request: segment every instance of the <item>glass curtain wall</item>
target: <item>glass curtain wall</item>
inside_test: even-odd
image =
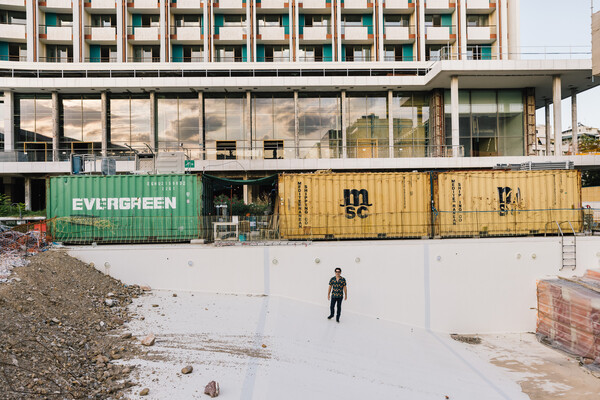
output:
[[[341,107],[341,98],[339,93],[314,95],[316,94],[306,94],[300,93],[298,100],[299,138],[299,157],[303,159],[306,158],[340,158],[342,154]]]
[[[469,157],[492,156],[524,156],[524,102],[522,90],[460,90],[459,95],[459,117],[460,145],[464,146],[464,156]],[[446,144],[451,145],[451,120],[450,91],[445,91],[445,118]]]
[[[295,124],[294,101],[292,93],[285,93],[280,95],[266,94],[267,95],[257,94],[253,95],[252,100],[252,119],[253,123],[252,138],[253,157],[260,158],[295,158]]]
[[[60,145],[61,149],[65,149],[69,152],[86,154],[101,153],[102,130],[101,115],[101,101],[99,97],[89,97],[85,96],[69,97],[65,96],[62,100],[62,106],[60,122],[60,128],[61,134]]]
[[[151,117],[150,112],[151,110],[149,97],[127,96],[129,97],[110,98],[109,117],[108,115],[110,129],[109,146],[109,152],[115,155],[131,152],[127,145],[143,153],[148,152],[148,147],[145,145],[151,146]]]
[[[204,101],[204,140],[206,155],[206,159],[212,160],[219,159],[226,159],[245,158],[244,154],[249,150],[250,146],[249,128],[247,125],[248,116],[247,103],[245,94],[240,94],[236,95],[232,94],[225,95],[205,94]]]
[[[15,97],[15,107],[14,105],[16,140],[15,147],[17,151],[22,152],[24,157],[29,161],[52,161],[52,101],[50,95],[27,95]]]
[[[389,156],[389,141],[387,97],[387,93],[348,93],[346,97],[346,103],[347,117],[346,115],[347,154],[349,158],[380,158]]]
[[[428,150],[429,138],[429,93],[400,93],[394,93],[392,101],[393,128],[394,150],[394,157],[427,157],[429,154]]]
[[[184,151],[188,158],[196,159],[200,159],[202,151],[200,147],[199,125],[200,107],[200,102],[197,96],[192,95],[186,96],[182,95],[162,96],[157,99],[158,135],[158,149],[164,151]]]

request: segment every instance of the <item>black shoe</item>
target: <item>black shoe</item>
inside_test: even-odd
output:
[[[326,318],[328,319],[332,319],[333,317],[333,315],[331,315]]]
[[[339,318],[337,318],[336,321],[338,324],[340,322]]]

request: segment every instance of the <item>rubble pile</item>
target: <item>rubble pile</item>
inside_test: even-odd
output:
[[[8,281],[13,268],[25,266],[30,262],[25,258],[30,255],[34,255],[41,251],[45,251],[48,246],[44,235],[37,231],[30,231],[26,233],[22,233],[17,231],[8,229],[5,227],[0,227],[0,283]]]
[[[14,270],[10,281],[0,286],[0,399],[122,399],[126,390],[136,384],[128,379],[132,368],[121,364],[121,360],[137,357],[139,350],[138,339],[121,329],[131,317],[127,309],[133,298],[142,295],[142,290],[136,286],[127,286],[56,249],[28,257],[29,265]]]
[[[541,341],[574,355],[580,358],[581,363],[594,370],[600,368],[600,270],[588,270],[582,278],[563,278],[542,280],[538,282],[537,290],[538,300],[538,319],[536,332]]]

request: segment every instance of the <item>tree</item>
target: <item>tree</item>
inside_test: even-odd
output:
[[[600,139],[595,137],[586,135],[583,135],[578,138],[579,152],[582,153],[589,153],[600,152]],[[582,187],[596,186],[600,186],[600,170],[583,170],[582,173]]]

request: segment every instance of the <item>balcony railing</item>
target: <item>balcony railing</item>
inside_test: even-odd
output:
[[[0,61],[27,61],[27,56],[23,55],[18,55],[20,56],[14,55],[0,55]]]
[[[370,55],[364,56],[346,55],[345,59],[342,61],[347,62],[366,62],[375,61],[375,60],[374,56]]]
[[[300,56],[296,58],[298,62],[332,62],[333,60],[331,56]]]
[[[193,57],[173,57],[171,58],[171,62],[203,62],[204,60],[203,56],[195,56]]]
[[[105,63],[113,63],[117,62],[117,57],[115,56],[111,56],[113,57],[87,57],[85,58],[85,62]]]
[[[19,26],[28,24],[26,20],[14,20],[12,21],[0,21],[0,24],[3,25],[19,25]]]
[[[73,58],[72,56],[70,57],[39,57],[39,61],[41,62],[56,63],[71,63],[73,62]]]
[[[268,57],[270,56],[266,56],[262,57],[257,57],[257,61],[260,62],[290,62],[290,57],[288,56],[276,56]]]
[[[156,63],[160,62],[160,57],[146,57],[142,56],[140,57],[130,57],[128,58],[128,62],[141,63]]]
[[[224,63],[229,62],[243,62],[247,60],[243,57],[227,56],[223,57],[219,57],[219,58],[214,60],[214,62]]]
[[[100,29],[98,30],[104,29],[108,30],[109,29],[114,29],[116,33],[116,25],[114,26],[85,26],[84,29],[84,35],[92,35],[92,31],[95,29]]]
[[[407,56],[399,55],[401,56],[392,55],[394,56],[389,55],[385,55],[387,56],[384,56],[384,61],[399,62],[401,62],[416,61],[416,57],[412,56]]]

